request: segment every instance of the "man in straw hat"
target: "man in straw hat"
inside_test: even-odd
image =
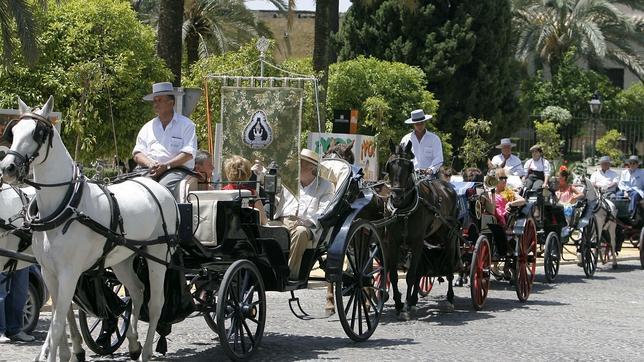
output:
[[[406,146],[409,141],[412,145],[412,151],[414,155],[413,163],[416,170],[422,170],[430,174],[437,174],[443,163],[443,154],[441,141],[437,135],[427,130],[425,122],[433,118],[431,115],[426,115],[422,109],[418,109],[411,112],[410,118],[404,121],[405,124],[413,125],[413,131],[403,137],[400,144]]]
[[[638,168],[640,163],[638,156],[632,155],[627,161],[628,167],[622,172],[618,186],[622,196],[626,197],[630,200],[629,205],[629,212],[632,220],[636,221],[638,206],[644,198],[644,170]]]
[[[275,214],[289,230],[291,240],[288,264],[290,272],[290,279],[299,281],[302,257],[306,249],[314,248],[313,239],[313,230],[318,227],[318,219],[333,199],[334,193],[334,186],[328,180],[318,177],[319,155],[315,152],[308,149],[302,149],[300,156],[299,200],[290,192],[284,190],[283,200],[281,200]]]
[[[134,160],[140,167],[149,169],[149,174],[174,193],[176,186],[195,166],[194,158],[197,148],[197,141],[194,123],[188,118],[174,111],[176,92],[170,82],[153,83],[152,93],[145,96],[143,100],[152,102],[154,111],[158,115],[145,124],[138,133],[136,144],[132,152]]]
[[[619,181],[620,177],[616,172],[610,169],[611,164],[611,160],[609,156],[602,156],[599,160],[600,168],[595,171],[591,176],[590,180],[594,187],[598,189],[605,194],[608,198],[614,198],[616,194]]]
[[[522,177],[526,175],[522,164],[520,159],[516,156],[512,154],[512,147],[517,146],[508,138],[501,138],[500,144],[496,145],[496,149],[501,149],[501,154],[494,156],[490,162],[490,167],[501,168],[505,169],[507,175],[518,176]]]

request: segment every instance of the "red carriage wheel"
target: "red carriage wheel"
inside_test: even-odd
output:
[[[537,238],[535,224],[533,218],[528,218],[525,225],[522,236],[521,234],[518,241],[518,254],[516,257],[515,266],[516,270],[515,275],[516,281],[515,286],[518,299],[523,302],[527,301],[531,291],[532,285],[536,275],[537,247]]]
[[[481,310],[485,303],[489,289],[490,281],[491,255],[489,241],[485,235],[480,235],[477,241],[472,257],[472,261],[470,271],[470,288],[473,306],[477,310]]]
[[[424,276],[420,278],[419,285],[419,294],[421,297],[425,297],[429,294],[433,287],[434,279],[436,278],[432,277]]]

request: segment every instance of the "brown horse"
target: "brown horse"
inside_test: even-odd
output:
[[[339,158],[343,159],[353,165],[355,161],[355,157],[352,150],[355,142],[353,139],[350,143],[345,144],[343,143],[336,143],[334,138],[332,140],[328,150],[325,152],[324,157],[331,157],[336,156]]]
[[[407,289],[404,311],[397,283],[397,270],[393,266],[388,269],[393,290],[396,313],[402,313],[402,318],[409,319],[409,312],[413,310],[418,300],[419,282],[422,276],[446,277],[448,281],[447,301],[452,309],[454,299],[453,284],[454,272],[458,271],[461,265],[458,234],[459,230],[456,211],[456,193],[445,180],[437,179],[417,182],[413,162],[412,147],[410,141],[406,146],[395,145],[390,141],[391,155],[386,164],[386,171],[389,177],[390,196],[387,202],[387,216],[395,217],[396,221],[387,226],[387,237],[383,242],[383,249],[385,253],[385,260],[388,265],[396,265],[400,258],[401,250],[407,250],[411,255],[410,265],[406,275]]]

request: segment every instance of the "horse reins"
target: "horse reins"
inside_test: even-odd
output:
[[[33,112],[28,112],[21,115],[13,124],[11,128],[21,121],[24,119],[33,119],[36,123],[36,127],[32,136],[38,144],[36,151],[31,156],[27,154],[23,155],[10,149],[6,153],[6,155],[12,155],[20,162],[16,163],[19,167],[18,178],[21,182],[25,178],[28,172],[30,164],[37,158],[44,143],[47,142],[45,157],[40,163],[41,164],[47,160],[49,154],[49,150],[53,147],[52,140],[53,125],[48,118]],[[41,137],[36,136],[36,131],[42,131],[43,133]],[[4,131],[13,132],[10,128]],[[45,130],[42,130],[43,125]],[[40,124],[41,129],[38,128]]]

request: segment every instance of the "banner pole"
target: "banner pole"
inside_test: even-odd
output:
[[[211,155],[214,155],[214,146],[212,128],[212,124],[210,106],[209,95],[208,84],[208,80],[207,76],[204,80],[205,101],[206,111],[207,126],[208,136],[208,150]]]

